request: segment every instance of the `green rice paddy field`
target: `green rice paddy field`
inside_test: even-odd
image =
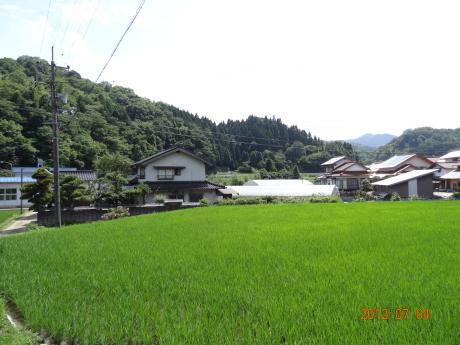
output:
[[[26,322],[34,331],[45,329],[57,339],[95,344],[262,344],[460,344],[460,202],[418,202],[266,205],[210,207],[143,216],[34,232],[0,239],[0,291],[17,305]],[[363,307],[380,308],[372,320],[361,320]],[[407,317],[398,311],[397,307],[408,308]],[[387,321],[381,318],[383,309],[388,309]],[[415,313],[420,307],[423,313]]]

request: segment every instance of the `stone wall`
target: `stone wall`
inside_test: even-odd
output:
[[[101,220],[102,215],[103,215],[110,211],[106,208],[77,208],[73,210],[63,210],[61,216],[62,224],[71,224],[84,223]],[[130,216],[134,216],[159,212],[161,212],[197,207],[196,205],[186,205],[176,204],[172,204],[149,206],[133,206],[128,208]],[[43,211],[39,211],[37,215],[37,224],[45,226],[54,226],[55,222],[55,215],[54,210],[45,210]]]

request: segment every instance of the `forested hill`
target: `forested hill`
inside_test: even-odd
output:
[[[241,166],[278,170],[291,168],[296,164],[304,171],[317,171],[321,162],[335,155],[344,154],[355,156],[351,144],[336,142],[325,142],[307,132],[296,127],[288,127],[278,119],[249,116],[246,120],[233,121],[217,124],[206,118],[197,116],[173,106],[139,97],[130,89],[105,83],[97,84],[81,77],[77,72],[58,68],[57,78],[58,92],[68,94],[68,103],[61,106],[61,165],[82,168],[92,168],[97,157],[109,152],[118,152],[135,161],[172,146],[180,146],[196,153],[220,168],[236,169]],[[15,60],[8,58],[0,59],[0,160],[25,165],[35,164],[37,158],[42,158],[49,164],[51,159],[52,135],[49,90],[50,65],[44,60],[23,56]]]
[[[456,149],[460,149],[460,128],[454,129],[436,129],[428,127],[423,127],[414,129],[407,130],[400,136],[394,139],[389,143],[379,148],[375,152],[375,160],[383,160],[395,154],[408,153],[419,153],[431,156],[441,156],[448,152]]]

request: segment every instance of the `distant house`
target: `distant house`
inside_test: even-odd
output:
[[[313,185],[310,181],[302,179],[264,179],[260,180],[250,180],[243,184],[245,186],[278,186],[283,187],[283,186],[287,187],[299,185],[301,186],[304,185]]]
[[[460,151],[453,151],[442,156],[435,160],[435,163],[430,167],[437,170],[434,175],[434,179],[436,183],[436,187],[442,189],[453,190],[455,189],[454,184],[458,186],[458,182],[456,180],[456,171],[460,166]],[[442,177],[447,176],[447,179]],[[446,175],[452,172],[452,174]]]
[[[459,167],[455,170],[451,171],[444,175],[440,177],[441,180],[442,188],[453,191],[456,191],[458,187],[459,189],[460,187],[460,167]]]
[[[0,177],[0,208],[16,208],[20,207],[21,203],[21,185],[28,183],[36,182],[32,177],[17,177]],[[26,200],[23,200],[23,207],[29,207],[30,203]]]
[[[374,187],[374,192],[378,194],[385,194],[398,193],[403,198],[408,198],[411,196],[417,196],[421,198],[428,199],[433,198],[433,183],[432,178],[437,169],[425,169],[421,170],[414,170],[399,174],[399,175],[384,179],[380,181],[372,183]]]
[[[233,198],[244,197],[265,197],[269,196],[274,197],[303,197],[326,196],[339,196],[339,189],[334,185],[318,185],[308,184],[300,185],[292,184],[288,186],[261,185],[227,186],[225,193],[231,194]]]
[[[428,169],[433,165],[433,161],[429,160],[425,156],[417,154],[409,154],[407,155],[398,155],[394,156],[383,162],[377,164],[373,164],[369,166],[372,173],[370,178],[384,178],[394,176],[414,170],[423,169]]]
[[[357,162],[355,162],[345,156],[339,156],[331,159],[322,164],[325,170],[325,173],[317,178],[320,184],[325,185],[336,185],[341,192],[353,192],[359,189],[363,180],[369,178],[369,169],[365,166]]]
[[[137,173],[131,182],[134,185],[140,182],[145,182],[150,186],[152,193],[145,198],[149,202],[154,202],[157,198],[161,197],[165,199],[183,200],[185,202],[198,202],[201,198],[206,198],[212,202],[223,195],[218,191],[226,187],[206,181],[206,167],[209,163],[196,155],[186,150],[179,148],[172,148],[153,155],[134,163]]]
[[[447,162],[454,163],[459,162],[460,164],[460,150],[456,150],[458,151],[453,151],[448,153],[445,155],[440,157],[438,161],[439,162]]]

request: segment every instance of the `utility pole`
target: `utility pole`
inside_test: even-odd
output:
[[[23,167],[21,167],[20,170],[20,186],[21,194],[22,196],[23,182]],[[23,200],[24,199],[20,198],[20,213],[22,216],[23,212]]]
[[[54,45],[51,48],[51,99],[53,114],[53,164],[54,186],[54,197],[56,224],[57,227],[61,227],[61,209],[60,194],[59,171],[59,136],[58,113],[58,103],[57,98],[55,77],[56,71],[55,72],[56,66],[54,60]]]

